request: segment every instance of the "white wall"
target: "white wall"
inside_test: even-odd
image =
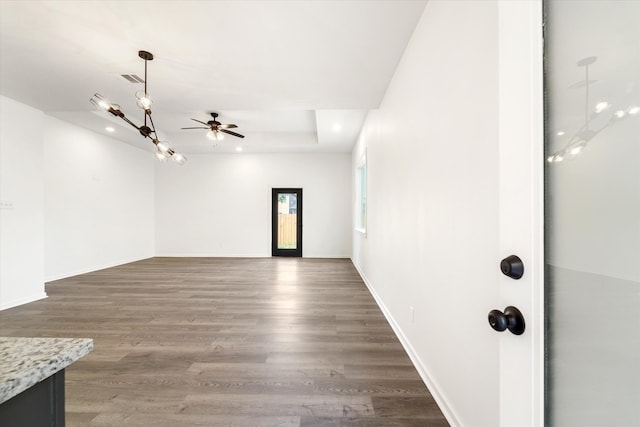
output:
[[[119,141],[78,127],[50,116],[45,116],[44,154],[45,220],[45,276],[48,281],[96,270],[154,256],[155,211],[154,196],[154,161],[151,150],[144,151]]]
[[[271,257],[271,188],[303,188],[303,257],[349,257],[351,253],[351,229],[350,225],[351,203],[350,154],[254,154],[246,153],[234,154],[191,155],[183,167],[178,168],[171,164],[159,164],[156,168],[156,256],[230,256]]]
[[[10,203],[12,207],[0,209],[0,310],[46,297],[44,290],[44,250],[43,245],[44,225],[43,202],[43,126],[44,114],[40,111],[0,95],[0,195],[3,205]]]
[[[352,181],[363,150],[367,151],[368,224],[366,237],[353,230],[353,260],[406,347],[420,372],[452,425],[491,427],[499,425],[499,352],[498,335],[487,324],[487,314],[498,302],[498,235],[498,2],[468,1],[432,1],[428,3],[379,109],[370,113],[352,155]],[[411,317],[411,306],[415,313],[415,321]]]

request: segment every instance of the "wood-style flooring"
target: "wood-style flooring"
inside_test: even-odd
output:
[[[52,282],[45,285],[49,298],[0,312],[0,336],[53,337],[93,337],[95,351],[66,369],[67,426],[149,426],[410,427],[438,427],[449,426],[378,307],[349,260],[285,258],[244,259],[222,258],[154,258]]]

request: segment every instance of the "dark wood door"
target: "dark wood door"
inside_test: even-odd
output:
[[[281,256],[302,257],[302,189],[288,188],[274,188],[272,191],[272,256]]]

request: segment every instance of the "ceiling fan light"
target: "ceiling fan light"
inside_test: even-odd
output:
[[[217,130],[211,129],[213,130],[208,131],[206,135],[207,137],[208,138],[213,141],[220,141],[224,139],[224,137],[223,133]]]

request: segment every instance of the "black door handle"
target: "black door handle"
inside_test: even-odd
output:
[[[518,256],[514,255],[510,255],[502,260],[500,263],[500,267],[503,274],[507,276],[516,280],[521,278],[524,273],[524,265],[522,261]]]
[[[495,330],[501,332],[507,329],[515,335],[521,335],[525,330],[525,321],[523,315],[516,307],[510,306],[505,308],[504,312],[497,310],[490,311],[488,315],[488,320],[491,327]]]

